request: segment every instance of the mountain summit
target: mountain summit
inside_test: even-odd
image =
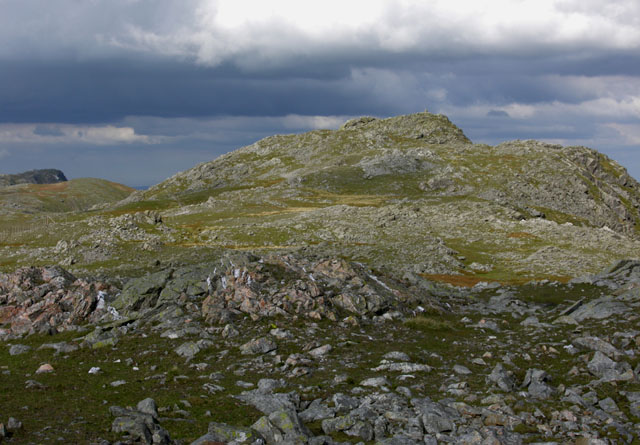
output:
[[[232,247],[246,250],[309,249],[324,254],[341,255],[382,268],[422,274],[479,274],[490,280],[518,276],[574,276],[604,267],[620,256],[634,256],[633,246],[638,246],[640,186],[617,162],[592,149],[579,146],[566,147],[537,141],[512,141],[493,146],[472,143],[447,117],[426,112],[383,119],[364,117],[347,121],[339,130],[318,130],[302,134],[272,136],[176,175],[146,191],[135,193],[124,202],[129,209],[158,209],[182,229],[191,245]]]

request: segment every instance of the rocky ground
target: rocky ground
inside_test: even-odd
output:
[[[640,438],[640,262],[624,260],[605,272],[567,282],[538,281],[519,286],[479,283],[470,289],[439,285],[413,274],[397,279],[343,259],[280,255],[256,256],[237,252],[210,258],[196,267],[169,267],[120,284],[77,278],[59,267],[22,269],[0,276],[0,438],[7,443],[315,443],[451,443],[482,444],[555,443],[569,444],[636,443]]]

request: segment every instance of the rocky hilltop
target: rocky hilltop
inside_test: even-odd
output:
[[[513,141],[494,146],[473,143],[444,116],[424,113],[385,119],[361,118],[348,121],[338,131],[320,130],[298,135],[273,136],[177,175],[143,192],[131,194],[124,208],[159,209],[165,219],[184,229],[183,236],[193,245],[271,250],[304,248],[326,255],[341,255],[393,272],[450,275],[482,275],[486,279],[509,279],[547,275],[569,277],[597,271],[617,259],[637,256],[639,227],[640,186],[619,164],[597,151],[584,147],[565,147],[533,141]]]
[[[54,169],[39,169],[37,170],[32,170],[17,174],[10,174],[0,175],[0,186],[7,186],[19,184],[50,184],[67,181],[67,179],[62,171]]]
[[[533,141],[513,141],[494,146],[474,144],[445,116],[422,113],[385,119],[365,117],[346,122],[340,129],[270,137],[179,174],[143,192],[93,181],[19,185],[0,190],[0,198],[21,206],[0,215],[0,443],[179,444],[243,443],[252,445],[373,443],[382,445],[447,444],[631,444],[640,441],[640,288],[639,231],[640,186],[618,163],[587,147],[565,147]],[[69,209],[68,201],[85,204]]]

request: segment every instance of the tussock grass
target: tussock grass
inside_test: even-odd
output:
[[[454,329],[454,324],[450,321],[441,317],[425,315],[420,316],[407,320],[403,323],[408,327],[420,331],[426,332],[433,331],[448,331]]]

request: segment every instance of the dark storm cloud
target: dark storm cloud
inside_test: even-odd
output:
[[[136,185],[158,182],[168,175],[272,133],[303,131],[321,126],[334,127],[351,115],[386,116],[425,110],[445,113],[475,141],[493,143],[516,138],[536,138],[570,144],[580,143],[615,152],[640,145],[640,25],[640,4],[634,0],[621,0],[610,5],[594,0],[497,0],[482,2],[466,0],[398,1],[392,0],[301,2],[283,0],[252,2],[245,0],[29,0],[0,0],[0,173],[64,161],[70,176],[95,174]],[[152,168],[136,174],[131,166],[146,162]],[[629,166],[639,164],[634,156],[623,155]]]

